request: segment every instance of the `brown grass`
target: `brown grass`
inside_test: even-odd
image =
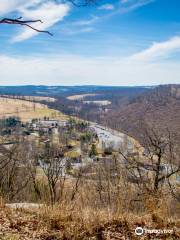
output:
[[[72,206],[60,203],[52,207],[46,207],[38,212],[34,213],[22,210],[15,211],[4,209],[7,225],[5,232],[4,238],[0,238],[1,239],[19,239],[36,239],[49,240],[47,239],[56,240],[87,240],[100,239],[104,240],[117,239],[136,239],[144,240],[149,239],[166,239],[179,239],[180,236],[177,230],[178,224],[174,219],[166,219],[160,224],[151,214],[141,215],[137,215],[130,213],[129,214],[115,215],[108,209],[96,210],[88,207],[79,209],[72,209]],[[140,237],[135,235],[134,231],[137,226],[145,227],[149,229],[173,229],[175,233],[171,234],[161,235],[147,234]],[[2,213],[0,219],[2,218]]]
[[[35,101],[39,102],[40,101],[51,102],[55,102],[56,100],[55,98],[44,96],[23,96],[17,95],[19,96],[5,95],[1,95],[1,97],[9,98],[10,99],[25,100],[31,101]]]
[[[65,115],[58,111],[51,109],[49,109],[46,105],[38,103],[35,103],[28,101],[16,99],[6,98],[0,97],[0,118],[14,116],[19,117],[21,120],[25,122],[30,120],[34,118],[39,118],[41,119],[45,117],[45,116],[50,118],[59,119],[65,119],[67,118]]]
[[[81,100],[85,98],[86,97],[91,96],[95,96],[99,94],[79,94],[81,95],[76,95],[68,96],[67,99],[70,100]]]

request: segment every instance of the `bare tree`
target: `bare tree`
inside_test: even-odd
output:
[[[141,189],[151,192],[157,193],[165,183],[168,187],[168,182],[172,184],[176,182],[176,179],[173,179],[173,176],[179,174],[180,172],[179,158],[178,143],[176,140],[176,136],[171,132],[167,129],[161,132],[154,126],[149,124],[142,123],[141,127],[143,138],[142,143],[144,147],[144,154],[134,153],[130,153],[125,155],[121,150],[120,153],[125,160],[125,164],[129,174],[129,180],[136,182]]]
[[[42,166],[44,173],[47,178],[49,189],[50,194],[51,202],[52,205],[61,198],[63,193],[64,185],[66,179],[65,172],[64,154],[62,149],[52,145],[48,144],[47,144],[45,148],[43,150],[39,155],[40,166],[41,165]],[[60,187],[59,194],[57,194],[57,189],[58,185]]]
[[[21,145],[20,141],[10,144],[9,146],[5,147],[1,144],[0,159],[0,190],[2,195],[7,201],[11,201],[16,198],[17,199],[19,198],[19,194],[26,188],[29,183],[31,178],[28,171],[27,166],[29,159],[28,160],[27,148],[22,143]],[[23,197],[21,195],[21,201]]]

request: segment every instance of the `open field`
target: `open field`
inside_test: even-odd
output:
[[[17,99],[6,98],[0,97],[0,118],[8,117],[13,116],[19,117],[21,120],[22,121],[28,121],[34,118],[44,118],[45,116],[50,118],[59,119],[66,119],[67,117],[63,114],[56,110],[50,109],[45,105],[44,104],[36,103],[28,101]]]
[[[109,105],[112,103],[110,101],[106,100],[101,100],[103,101],[97,100],[99,101],[83,101],[83,103],[88,104],[92,104],[90,103],[100,106],[104,106]]]
[[[81,95],[76,95],[68,96],[67,99],[73,101],[78,100],[82,100],[86,98],[87,97],[94,97],[100,94],[79,94]],[[91,100],[93,101],[83,101],[84,104],[90,104],[92,103],[98,106],[105,106],[111,104],[111,102],[107,100],[93,100],[95,101]]]
[[[81,100],[85,98],[86,97],[96,96],[99,94],[79,94],[81,95],[76,95],[68,96],[67,99],[70,100]]]
[[[40,101],[51,102],[55,102],[56,100],[56,99],[51,97],[37,96],[20,96],[4,95],[0,95],[3,97],[16,99],[25,100],[38,102]]]
[[[24,96],[22,97],[26,100],[33,101],[40,101],[51,102],[55,102],[56,100],[56,99],[51,97],[37,96]]]

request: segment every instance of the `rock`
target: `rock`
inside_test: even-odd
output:
[[[44,205],[45,204],[30,203],[12,203],[8,204],[5,204],[5,206],[11,209],[23,209],[34,210],[42,208]]]

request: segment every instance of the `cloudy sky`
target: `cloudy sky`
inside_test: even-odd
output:
[[[8,25],[0,24],[0,85],[24,85],[28,84],[61,85],[120,85],[124,86],[131,85],[152,85],[172,83],[180,83],[180,0],[96,0],[97,4],[91,6],[78,8],[69,3],[61,0],[0,0],[0,14],[1,18],[8,17],[16,18],[21,17],[25,20],[33,19],[34,20],[41,19],[44,23],[36,23],[32,26],[42,30],[47,30],[54,34],[51,36],[36,32],[28,28],[22,26]]]

